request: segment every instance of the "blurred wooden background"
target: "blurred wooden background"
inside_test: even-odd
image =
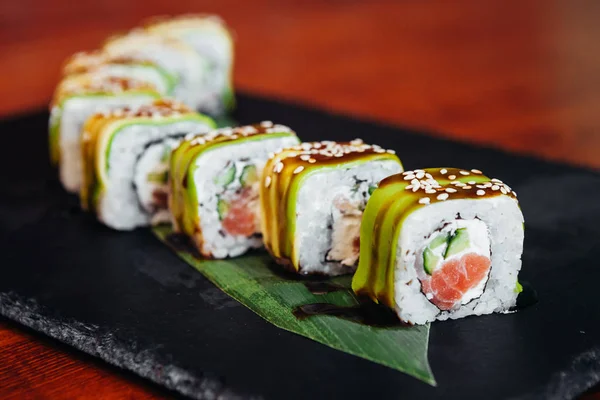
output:
[[[168,1],[152,0],[4,0],[0,2],[0,115],[4,116],[45,107],[56,84],[61,61],[74,51],[93,48],[111,33],[133,27],[142,18],[158,14],[190,12],[215,12],[224,17],[237,33],[236,85],[240,89],[394,123],[427,128],[448,136],[598,168],[600,164],[600,1],[541,0],[508,1],[444,1],[272,0]],[[0,323],[0,398],[73,398],[100,397],[133,398],[164,395],[99,363],[33,337],[11,324]]]

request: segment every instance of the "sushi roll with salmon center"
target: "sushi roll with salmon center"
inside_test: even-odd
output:
[[[367,204],[361,230],[360,262],[352,284],[354,291],[393,308],[403,322],[418,324],[439,320],[507,311],[515,305],[520,286],[517,279],[521,264],[524,235],[522,214],[514,191],[500,180],[487,178],[477,169],[438,168],[410,171],[383,180]]]
[[[263,123],[233,128],[225,128],[214,131],[205,136],[184,141],[172,154],[170,164],[170,184],[169,203],[175,231],[189,236],[197,249],[204,257],[215,258],[223,258],[239,256],[250,249],[262,247],[261,232],[259,222],[259,180],[270,153],[297,144],[299,140],[296,135],[289,127],[265,121]]]

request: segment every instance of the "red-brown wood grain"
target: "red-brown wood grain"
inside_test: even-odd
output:
[[[428,1],[286,0],[229,0],[211,1],[111,0],[83,1],[61,0],[21,0],[0,2],[0,114],[7,115],[45,106],[55,86],[61,61],[72,52],[95,47],[108,35],[134,26],[140,19],[157,14],[188,12],[217,12],[236,30],[237,44],[235,83],[240,89],[394,123],[426,128],[448,136],[593,167],[600,168],[600,52],[596,51],[600,38],[600,2],[594,1]],[[121,376],[112,369],[71,354],[0,322],[0,398],[67,398],[106,397],[133,398],[160,396],[141,384]]]

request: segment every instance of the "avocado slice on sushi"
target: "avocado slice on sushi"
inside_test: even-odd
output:
[[[225,216],[229,209],[229,205],[225,200],[221,199],[219,199],[217,205],[217,211],[219,216],[219,220],[223,220]]]
[[[439,234],[433,239],[425,249],[423,255],[423,264],[425,272],[430,276],[437,265],[438,265],[441,259],[441,252],[434,252],[434,250],[442,246],[447,244],[450,235],[444,234]]]
[[[215,177],[214,182],[218,185],[222,186],[226,186],[230,184],[234,181],[236,173],[236,169],[235,164],[232,164],[227,168],[220,174]]]
[[[240,178],[240,184],[243,186],[247,186],[258,180],[258,176],[255,165],[246,165],[243,169]]]
[[[165,172],[152,172],[147,175],[147,180],[150,182],[165,184],[168,182],[168,171],[163,171]]]
[[[458,228],[455,232],[450,238],[448,242],[448,246],[444,254],[445,259],[453,255],[457,254],[466,249],[470,246],[469,236],[468,232],[466,228]]]

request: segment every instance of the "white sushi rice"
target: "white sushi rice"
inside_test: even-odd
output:
[[[515,289],[520,268],[524,237],[523,216],[516,200],[508,196],[497,196],[492,198],[447,200],[423,207],[410,214],[402,225],[396,250],[395,287],[396,312],[403,321],[418,324],[439,320],[454,319],[472,315],[479,315],[505,311],[516,304],[517,293]],[[481,225],[475,221],[485,224],[485,231],[488,236],[491,258],[491,267],[487,281],[483,282],[484,287],[476,287],[466,293],[461,305],[452,310],[442,311],[431,302],[422,291],[419,276],[423,277],[422,264],[423,250],[433,232],[437,232],[443,226],[448,223],[458,227],[471,226],[470,236],[477,242],[456,257],[470,250],[483,255],[487,255],[485,238],[474,238],[483,233]]]
[[[324,168],[306,178],[297,196],[294,246],[299,257],[298,263],[301,273],[306,274],[314,273],[328,275],[337,275],[350,272],[354,269],[344,265],[338,261],[327,261],[326,256],[334,244],[332,240],[333,216],[335,212],[333,204],[334,198],[339,195],[347,196],[351,188],[355,185],[357,180],[364,181],[366,185],[377,185],[383,178],[403,171],[399,162],[389,160],[364,162],[353,166],[343,164],[336,168]]]
[[[192,121],[188,120],[169,123],[152,125],[144,124],[126,126],[114,136],[108,158],[108,165],[107,180],[103,194],[100,199],[97,209],[99,219],[109,227],[119,230],[130,230],[137,227],[146,226],[151,223],[151,216],[140,204],[134,182],[134,177],[136,166],[140,156],[146,149],[149,143],[174,136],[178,137],[186,133],[196,133],[207,132],[211,128],[201,121]]]
[[[66,100],[63,105],[62,109],[54,108],[51,119],[60,117],[59,136],[60,158],[60,180],[67,191],[74,193],[78,192],[81,186],[82,178],[81,139],[83,125],[90,116],[98,112],[107,112],[125,106],[136,107],[145,104],[150,104],[156,98],[150,95],[116,95],[112,96],[73,97]]]
[[[149,28],[150,32],[155,32],[179,39],[191,46],[197,53],[208,61],[208,70],[206,74],[204,96],[202,100],[202,110],[211,114],[219,114],[223,112],[222,97],[230,85],[234,53],[232,38],[221,20],[214,16],[205,16],[201,18],[194,18],[158,24]]]
[[[127,35],[108,42],[104,48],[109,55],[117,57],[122,56],[152,61],[179,78],[173,96],[177,99],[188,105],[197,109],[202,109],[203,105],[206,74],[209,68],[208,62],[196,52],[193,48],[182,41],[173,42],[166,41],[162,36],[138,31],[134,31]]]
[[[239,174],[245,165],[254,165],[259,176],[270,154],[282,148],[292,146],[298,143],[296,136],[269,138],[266,134],[264,139],[240,143],[232,142],[232,144],[208,150],[196,159],[194,177],[194,188],[202,188],[197,193],[200,228],[203,240],[201,244],[203,254],[209,254],[215,258],[237,257],[252,248],[262,247],[262,241],[260,237],[249,237],[238,235],[230,235],[223,231],[217,208],[218,200],[218,194],[223,191],[223,187],[214,182],[215,177],[224,170],[228,162],[235,162],[237,174],[229,189],[235,189],[239,182]],[[254,187],[256,194],[258,198],[258,187]],[[258,215],[259,211],[257,201],[257,208],[254,212]]]

